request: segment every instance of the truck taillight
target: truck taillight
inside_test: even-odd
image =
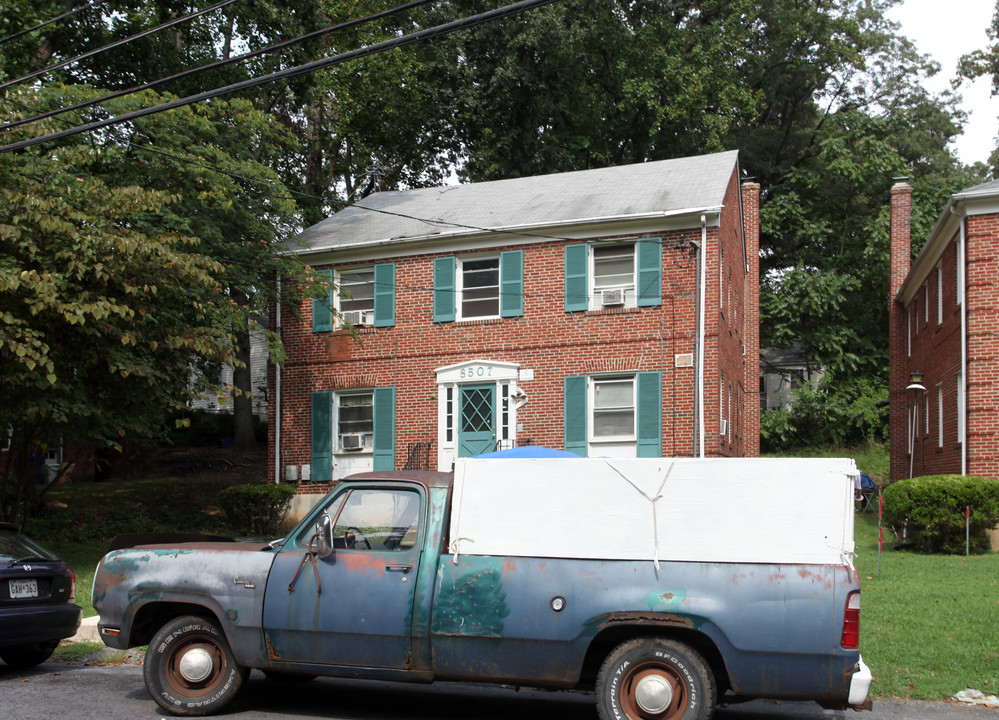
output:
[[[859,648],[860,616],[860,610],[861,604],[859,591],[853,591],[848,595],[846,605],[843,622],[841,641],[842,648],[854,649]]]
[[[76,585],[75,578],[75,573],[70,568],[71,578],[71,584],[68,602],[75,602]]]

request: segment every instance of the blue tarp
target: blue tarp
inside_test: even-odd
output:
[[[580,456],[564,450],[534,445],[526,445],[520,447],[499,451],[491,452],[475,456],[478,458],[579,458]]]

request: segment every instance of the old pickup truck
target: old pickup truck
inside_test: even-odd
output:
[[[412,682],[469,681],[593,691],[602,720],[705,720],[719,704],[745,698],[811,699],[827,707],[865,707],[871,676],[859,653],[860,585],[853,563],[853,491],[858,471],[851,460],[707,459],[461,459],[451,473],[397,471],[354,475],[334,487],[287,537],[273,543],[211,542],[143,545],[110,551],[100,562],[92,591],[102,639],[113,648],[148,645],[143,672],[147,691],[164,710],[181,716],[216,713],[234,698],[253,667],[270,676],[335,676]]]

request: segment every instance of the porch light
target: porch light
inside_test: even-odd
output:
[[[910,384],[906,387],[906,391],[925,392],[927,388],[922,384],[925,376],[923,372],[919,371],[915,371],[910,374]]]

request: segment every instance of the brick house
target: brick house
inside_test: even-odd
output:
[[[920,475],[950,473],[999,477],[999,337],[995,333],[999,319],[999,182],[993,181],[956,193],[950,198],[919,255],[911,262],[909,222],[912,188],[902,179],[891,189],[890,334],[890,446],[892,481]]]
[[[373,194],[301,233],[294,249],[308,264],[332,277],[346,293],[275,310],[288,355],[285,364],[269,373],[269,459],[276,481],[300,481],[300,492],[323,492],[330,482],[357,471],[410,467],[449,470],[455,458],[526,444],[563,448],[584,456],[756,456],[759,448],[758,237],[759,185],[741,182],[736,151],[710,155],[536,177]]]

